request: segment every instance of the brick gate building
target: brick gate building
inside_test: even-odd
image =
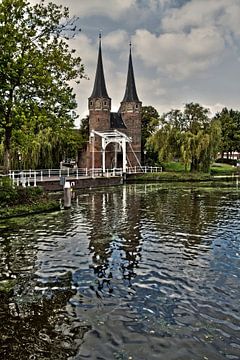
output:
[[[131,45],[130,46],[129,60],[126,87],[124,96],[117,113],[111,112],[111,99],[108,94],[105,81],[102,58],[101,39],[100,35],[99,42],[99,49],[96,73],[94,85],[92,93],[88,100],[89,116],[89,142],[87,145],[87,149],[80,154],[79,163],[79,167],[94,168],[122,168],[139,166],[141,162],[141,110],[142,104],[138,97],[136,89],[132,60]]]

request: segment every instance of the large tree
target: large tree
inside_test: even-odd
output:
[[[141,141],[142,157],[144,164],[154,164],[157,160],[157,153],[158,152],[154,151],[153,147],[147,146],[147,142],[149,137],[152,136],[156,129],[159,123],[159,114],[157,110],[152,106],[143,106],[141,116],[142,114],[141,131]]]
[[[173,160],[171,159],[177,158],[184,162],[186,170],[190,167],[190,171],[203,171],[207,172],[209,169],[211,161],[215,158],[218,150],[221,137],[221,127],[219,121],[216,119],[211,120],[209,117],[209,110],[198,104],[190,103],[185,105],[184,110],[173,110],[165,114],[161,117],[160,128],[149,140],[149,142],[158,152],[160,161]]]
[[[236,151],[240,152],[240,111],[237,111],[232,109],[228,110],[227,108],[223,108],[221,112],[216,114],[215,118],[219,120],[221,124],[222,132],[222,136],[220,150],[222,153],[222,158],[224,152],[227,153],[227,158],[232,152]]]
[[[12,147],[12,141],[14,136],[21,131],[29,133],[37,142],[39,133],[50,132],[52,137],[58,137],[66,129],[72,128],[74,123],[74,117],[70,112],[77,106],[70,80],[79,81],[83,74],[83,66],[80,58],[74,55],[74,50],[70,50],[66,40],[63,36],[64,22],[69,24],[69,14],[67,9],[52,3],[45,4],[44,0],[32,7],[26,0],[3,0],[0,4],[0,126],[3,145],[5,171],[9,169],[11,163]]]

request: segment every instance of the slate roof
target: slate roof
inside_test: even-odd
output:
[[[99,38],[99,46],[98,59],[96,73],[93,91],[92,94],[89,99],[94,98],[109,98],[106,87],[104,74],[103,67],[102,57],[101,42],[101,35]]]
[[[111,112],[110,117],[110,128],[113,129],[118,129],[125,128],[126,130],[126,126],[122,118],[120,113],[115,113]]]
[[[125,94],[123,100],[123,102],[139,102],[139,101],[136,89],[135,82],[133,67],[132,61],[131,48],[131,43],[130,45],[129,62],[128,67],[128,71],[126,87]]]

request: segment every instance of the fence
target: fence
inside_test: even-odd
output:
[[[55,169],[25,170],[12,170],[9,172],[9,176],[14,182],[17,186],[21,184],[23,186],[36,186],[38,182],[59,180],[64,178],[68,178],[72,180],[82,178],[108,177],[117,176],[123,176],[123,169],[121,168],[106,169],[105,173],[103,173],[102,168],[96,168],[92,169],[84,168],[67,168],[65,169]],[[138,166],[134,167],[129,167],[126,169],[126,173],[131,174],[137,173],[158,172],[162,171],[162,167],[149,167],[145,166],[143,167]]]

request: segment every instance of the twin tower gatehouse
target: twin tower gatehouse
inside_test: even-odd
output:
[[[101,39],[101,35],[99,38],[99,49],[96,73],[94,85],[92,93],[88,100],[89,116],[89,141],[86,151],[81,154],[80,162],[80,166],[90,169],[102,169],[104,173],[107,169],[122,168],[125,173],[127,167],[140,166],[141,160],[141,110],[142,104],[138,97],[135,84],[131,50],[131,43],[130,48],[128,70],[125,93],[119,108],[118,112],[111,112],[111,99],[108,94],[105,81],[102,58]]]

